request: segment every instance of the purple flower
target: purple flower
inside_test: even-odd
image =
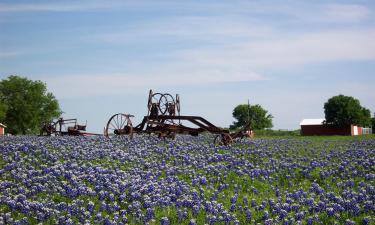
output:
[[[365,225],[369,225],[371,221],[371,218],[369,217],[364,217],[362,221],[362,224]]]
[[[326,209],[327,214],[329,217],[333,217],[335,213],[335,212],[334,208],[330,207]]]
[[[345,221],[345,225],[355,225],[355,222],[348,219]]]
[[[238,198],[238,194],[235,194],[231,199],[231,203],[234,204],[236,204]]]
[[[196,223],[195,219],[191,219],[189,222],[189,225],[196,225]]]
[[[252,217],[252,214],[250,210],[248,209],[245,210],[246,217],[246,221],[251,221]]]
[[[230,211],[233,212],[236,210],[236,204],[231,204]]]
[[[268,211],[264,211],[263,215],[262,216],[262,220],[266,220],[269,219],[269,215]]]
[[[192,209],[192,212],[194,216],[197,216],[200,210],[199,205],[194,205]]]
[[[94,213],[93,212],[95,208],[95,204],[91,201],[89,201],[87,205],[87,209],[90,213]]]
[[[160,220],[161,225],[170,225],[170,223],[167,217],[162,217]]]

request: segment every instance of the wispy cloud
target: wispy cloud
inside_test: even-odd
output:
[[[205,4],[203,3],[190,5],[189,3],[179,4],[186,6],[186,12],[181,15],[172,15],[165,17],[161,17],[150,21],[146,20],[129,27],[122,31],[111,32],[95,35],[92,38],[110,43],[125,43],[135,39],[140,40],[149,40],[153,38],[175,38],[192,40],[219,41],[230,38],[232,42],[242,38],[255,38],[276,37],[286,32],[304,31],[308,30],[308,26],[320,26],[326,29],[333,29],[336,25],[340,26],[365,21],[371,18],[374,13],[372,9],[365,5],[353,4],[324,4],[309,3],[297,1],[290,1],[290,4],[281,4],[277,7],[273,4],[269,4],[257,2],[241,1],[237,1],[229,3]],[[211,12],[203,15],[199,13],[199,10],[205,10]],[[163,1],[158,3],[167,7],[166,1]],[[267,19],[262,20],[263,17]]]
[[[196,67],[203,66],[213,68],[217,67],[236,68],[248,68],[255,70],[260,68],[275,69],[324,62],[371,60],[375,59],[375,45],[373,41],[375,37],[375,27],[368,26],[358,27],[343,27],[342,24],[349,24],[368,19],[372,12],[367,6],[352,4],[317,4],[303,3],[301,8],[294,8],[299,5],[296,2],[270,11],[277,11],[291,18],[275,22],[269,20],[263,21],[256,17],[241,14],[237,15],[231,14],[234,9],[228,5],[227,15],[191,16],[177,16],[151,21],[144,21],[134,26],[123,28],[115,32],[100,33],[95,35],[91,35],[86,40],[117,46],[126,45],[142,45],[142,43],[152,43],[159,45],[171,46],[169,41],[187,43],[186,45],[168,52],[162,52],[166,60],[181,62],[188,62]],[[258,4],[239,1],[243,8],[235,10],[248,9],[252,12],[265,13],[269,6],[265,4]],[[323,24],[322,28],[309,30],[304,23],[310,25],[314,23]],[[298,20],[299,25],[295,26],[293,19]],[[193,40],[194,46],[189,45]]]
[[[134,41],[150,41],[154,39],[158,40],[168,38],[172,38],[182,40],[192,40],[213,42],[228,41],[229,38],[231,42],[243,38],[262,38],[271,35],[275,35],[276,29],[266,24],[262,24],[256,21],[252,21],[240,16],[234,16],[232,15],[227,17],[217,16],[175,16],[156,20],[158,21],[144,21],[131,27],[125,28],[121,31],[105,33],[94,35],[86,38],[89,40],[96,41],[102,41],[111,44],[122,44]]]
[[[211,48],[202,48],[187,50],[179,54],[181,58],[201,64],[219,65],[232,63],[238,66],[245,65],[251,68],[283,68],[293,66],[298,66],[315,63],[326,62],[366,60],[375,60],[375,43],[371,40],[375,40],[375,29],[373,30],[344,30],[326,31],[311,33],[305,33],[293,35],[285,35],[264,40],[256,41],[251,40],[219,47]]]
[[[363,5],[355,4],[328,4],[323,6],[320,14],[323,16],[323,20],[325,21],[342,22],[359,22],[367,19],[371,17],[373,13],[369,8]],[[316,20],[320,20],[318,16]]]
[[[274,70],[318,63],[339,62],[352,61],[375,60],[375,28],[354,29],[350,28],[337,28],[312,32],[291,31],[290,33],[283,32],[266,26],[262,27],[259,32],[237,24],[237,28],[229,23],[221,26],[221,30],[217,32],[217,27],[208,25],[200,32],[189,26],[178,29],[174,34],[173,29],[164,34],[163,29],[154,28],[160,32],[151,32],[151,37],[141,29],[138,33],[135,29],[132,35],[110,34],[102,39],[104,42],[116,45],[147,42],[155,43],[162,42],[161,45],[166,44],[166,39],[169,35],[174,37],[174,40],[194,39],[200,43],[194,46],[189,46],[172,51],[160,53],[163,54],[163,60],[178,64],[184,62],[194,68],[214,68],[225,70],[230,74],[238,69],[250,69],[254,71],[261,69],[269,69]],[[138,40],[134,40],[135,36]]]
[[[112,9],[125,4],[118,1],[78,1],[80,2],[75,1],[63,2],[64,1],[53,2],[29,3],[0,3],[0,12],[5,13],[33,12],[63,12],[84,11],[95,10]]]
[[[187,13],[183,15],[171,15],[149,20],[140,20],[117,29],[108,31],[99,29],[88,36],[73,39],[94,44],[100,44],[109,48],[120,48],[124,45],[141,47],[144,43],[171,47],[170,41],[182,43],[178,46],[163,52],[159,52],[150,50],[142,53],[153,55],[157,62],[152,69],[147,69],[141,58],[133,62],[141,68],[133,72],[119,69],[121,72],[107,76],[93,75],[64,76],[60,78],[45,78],[62,95],[92,95],[116,92],[122,88],[116,85],[128,85],[128,88],[153,85],[171,85],[186,84],[190,85],[207,84],[214,82],[233,82],[265,79],[264,74],[260,75],[259,71],[274,70],[323,62],[375,60],[375,28],[345,28],[332,26],[321,29],[310,30],[300,26],[294,27],[289,24],[291,20],[298,19],[300,24],[323,23],[328,21],[348,23],[366,20],[373,12],[365,5],[347,4],[318,4],[291,2],[291,4],[283,4],[279,7],[259,2],[237,1],[233,4],[223,2],[214,5],[204,4],[174,3],[170,1],[153,2],[145,1],[134,3],[115,1],[106,2],[96,1],[82,1],[80,2],[63,2],[32,4],[0,4],[0,12],[53,11],[74,11],[115,8],[119,6],[131,6],[138,7],[147,3],[160,6],[171,4],[175,7],[187,6]],[[71,81],[69,93],[64,93],[59,84]],[[104,90],[90,90],[78,87],[85,84],[89,87],[100,86]],[[193,15],[197,9],[201,10],[214,9],[207,14]],[[11,57],[17,55],[2,53],[0,57]],[[259,19],[266,15],[268,19],[264,20]],[[274,13],[278,16],[269,15]],[[153,70],[158,67],[158,71]]]
[[[364,21],[372,19],[374,12],[372,8],[364,4],[336,3],[329,3],[323,2],[323,3],[299,1],[291,1],[290,4],[284,4],[280,7],[275,7],[275,9],[267,9],[271,12],[273,12],[279,15],[280,19],[283,18],[281,21],[276,21],[283,23],[305,24],[306,26],[317,25],[326,26],[344,24],[353,24]]]
[[[217,83],[233,82],[254,81],[267,79],[263,76],[249,71],[238,71],[238,73],[234,73],[228,74],[224,71],[194,71],[192,68],[190,71],[186,70],[178,73],[170,71],[159,72],[151,75],[147,74],[143,74],[131,75],[127,74],[95,75],[71,75],[60,77],[41,77],[37,78],[46,82],[50,90],[59,98],[65,98],[83,96],[93,96],[106,95],[121,94],[133,92],[139,89],[160,88],[186,86],[192,86],[211,85]]]
[[[12,58],[18,56],[22,54],[23,53],[15,51],[11,51],[5,52],[7,51],[3,52],[5,51],[1,52],[0,53],[0,58],[6,59],[8,58]]]
[[[125,69],[123,72],[107,75],[88,75],[82,74],[52,78],[45,78],[51,88],[61,97],[101,95],[122,93],[126,91],[152,87],[163,87],[183,85],[208,85],[214,83],[236,82],[265,80],[267,75],[257,71],[276,70],[320,63],[369,60],[375,60],[375,28],[354,28],[330,27],[329,29],[311,30],[296,28],[284,28],[272,23],[251,19],[241,15],[234,15],[230,14],[223,17],[215,15],[203,16],[172,16],[151,21],[147,20],[121,28],[115,32],[99,32],[83,38],[82,40],[102,44],[111,48],[140,45],[152,43],[157,46],[170,46],[170,41],[179,41],[188,45],[163,52],[150,52],[156,59],[151,68],[140,59],[135,62],[141,69],[130,72]],[[354,21],[365,19],[370,12],[368,8],[355,5],[318,5],[321,10],[317,12],[316,21]],[[294,15],[285,8],[284,13],[299,17],[301,12],[293,11]],[[312,10],[304,21],[313,22]],[[70,90],[61,87],[61,83],[66,83]],[[193,40],[195,45],[190,45]],[[90,87],[101,87],[94,89]]]

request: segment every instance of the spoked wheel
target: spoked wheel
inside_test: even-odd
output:
[[[233,139],[230,134],[224,133],[225,134],[220,134],[215,137],[214,140],[214,144],[215,146],[220,145],[229,145],[233,143]]]
[[[180,99],[178,94],[176,94],[176,108],[179,115],[180,115]]]
[[[175,109],[176,105],[173,96],[167,93],[161,96],[159,100],[159,108],[162,115],[166,115],[168,113],[171,115],[175,115]]]
[[[152,109],[153,104],[157,104],[158,106],[161,97],[164,95],[160,93],[153,93],[151,89],[149,93],[148,103],[147,108],[148,106],[148,111],[151,112],[151,107]],[[158,107],[157,107],[160,112],[160,110],[159,105]]]
[[[107,126],[105,127],[104,134],[107,137],[112,137],[116,135],[129,135],[132,139],[133,135],[133,128],[132,123],[130,119],[130,117],[134,117],[133,116],[128,114],[119,113],[112,116],[107,123]]]

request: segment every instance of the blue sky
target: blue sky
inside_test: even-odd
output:
[[[135,115],[135,125],[147,112],[146,104],[149,88],[161,92],[179,93],[181,97],[181,109],[183,115],[200,115],[220,126],[228,126],[233,120],[231,113],[235,106],[242,103],[260,104],[274,116],[274,129],[296,129],[302,118],[324,118],[323,104],[331,97],[339,94],[350,95],[360,100],[363,106],[375,113],[375,13],[375,3],[371,1],[284,1],[215,1],[211,0],[195,1],[97,1],[86,1],[0,1],[0,79],[15,74],[44,81],[59,101],[65,117],[76,117],[82,122],[87,121],[89,131],[101,132],[110,116],[118,112],[127,112]]]

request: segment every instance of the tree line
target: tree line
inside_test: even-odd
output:
[[[372,119],[370,110],[362,106],[361,105],[359,100],[350,96],[338,95],[330,98],[324,105],[325,120],[324,123],[340,127],[350,125],[358,125],[364,127],[371,127],[375,128],[375,114]],[[229,127],[232,129],[243,129],[250,124],[252,129],[256,130],[260,130],[274,127],[272,122],[273,116],[270,114],[258,104],[252,105],[241,104],[235,107],[232,114],[236,121]]]
[[[7,125],[7,132],[15,135],[20,134],[24,135],[29,134],[38,134],[42,123],[51,121],[61,116],[62,112],[59,105],[58,101],[52,93],[48,92],[46,84],[39,80],[34,81],[21,76],[12,75],[0,81],[0,123]],[[329,99],[324,105],[325,118],[325,123],[340,126],[344,126],[353,124],[365,127],[371,126],[375,129],[375,116],[371,118],[370,110],[360,105],[360,101],[350,96],[338,95]],[[260,130],[273,127],[273,116],[259,104],[252,105],[248,104],[241,104],[235,107],[232,114],[235,120],[230,127],[232,129],[239,129],[246,128],[250,123],[252,130]]]

